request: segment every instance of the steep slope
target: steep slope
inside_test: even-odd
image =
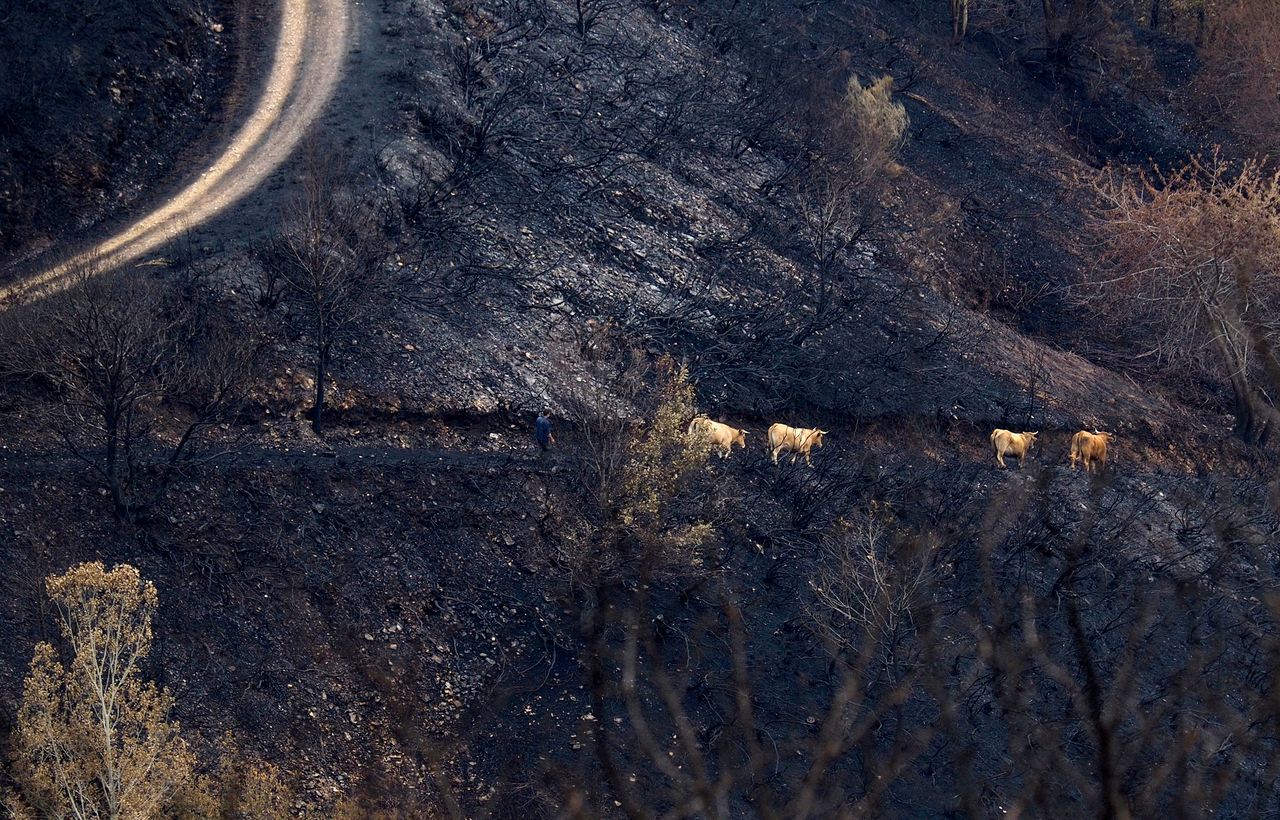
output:
[[[1079,239],[1088,195],[1080,176],[1105,161],[1177,160],[1201,143],[1164,91],[1140,96],[1122,82],[1090,88],[1068,70],[1049,70],[1018,37],[982,26],[956,47],[939,9],[873,0],[819,4],[390,0],[358,11],[362,43],[319,133],[319,152],[348,157],[370,192],[383,195],[425,288],[336,350],[333,429],[322,443],[305,429],[310,329],[298,304],[262,299],[270,240],[302,162],[211,228],[193,287],[273,342],[250,408],[218,433],[244,449],[183,474],[160,514],[138,529],[115,524],[96,485],[40,438],[41,386],[6,384],[0,486],[2,577],[0,693],[16,698],[33,642],[50,629],[38,582],[75,560],[132,561],[162,590],[155,668],[179,696],[179,719],[207,742],[228,727],[284,765],[301,788],[298,810],[326,814],[338,793],[364,795],[407,816],[624,816],[637,793],[656,811],[677,807],[700,760],[731,783],[717,816],[753,816],[770,797],[801,798],[830,726],[872,727],[832,757],[808,815],[833,816],[853,805],[876,816],[985,816],[1017,807],[1047,816],[1095,813],[1119,769],[1139,807],[1187,806],[1202,774],[1231,773],[1199,797],[1232,817],[1275,797],[1269,709],[1275,517],[1267,482],[1274,458],[1230,439],[1221,384],[1181,392],[1129,364],[1123,330],[1101,325],[1073,288],[1089,258]],[[748,429],[748,447],[706,469],[696,502],[718,533],[686,576],[576,585],[563,548],[590,518],[593,446],[583,409],[631,409],[615,363],[635,349],[647,361],[667,353],[689,364],[700,409]],[[850,75],[892,75],[911,124],[863,235],[829,255],[802,212],[816,129]],[[859,645],[836,651],[820,617],[820,579],[843,535],[891,508],[893,534],[850,553],[882,550],[895,568],[928,554],[929,604],[909,606],[891,652],[877,653],[856,698],[832,708]],[[812,467],[768,463],[763,431],[774,420],[831,430]],[[1117,432],[1111,472],[1092,479],[1065,466],[1068,437],[1081,426]],[[992,426],[1041,430],[1026,472],[997,470],[986,439]],[[636,695],[623,689],[634,634],[644,669],[670,668],[676,694],[649,679]],[[530,413],[547,404],[557,416],[557,450],[539,458],[529,440]],[[1148,775],[1178,769],[1167,792]]]
[[[1095,102],[1069,87],[1057,88],[996,51],[990,37],[945,49],[937,21],[875,6],[835,7],[806,22],[813,65],[800,61],[799,76],[769,88],[739,49],[707,53],[719,32],[715,10],[657,20],[648,11],[608,7],[609,32],[578,36],[571,8],[553,4],[535,18],[520,4],[441,9],[417,4],[387,14],[388,47],[406,66],[388,77],[393,106],[372,140],[383,182],[414,209],[434,285],[429,323],[415,310],[366,343],[336,378],[354,396],[411,409],[534,409],[582,378],[589,319],[609,323],[690,361],[710,407],[760,418],[782,407],[811,406],[842,418],[951,415],[981,424],[1149,426],[1165,437],[1181,411],[1150,382],[1139,388],[1106,368],[1123,361],[1073,296],[1084,195],[1074,177],[1102,157],[1136,155],[1158,142],[1168,157],[1183,156],[1193,143],[1170,108],[1144,108],[1121,92]],[[794,190],[803,121],[773,120],[771,95],[888,71],[895,75],[912,121],[886,211],[870,236],[824,273],[816,270]],[[820,91],[786,116],[798,117],[831,99]],[[1058,382],[1028,399],[1026,382],[1047,376]]]
[[[217,120],[231,110],[252,81],[246,76],[248,65],[235,66],[237,52],[253,54],[271,9],[240,9],[233,3],[192,3],[158,0],[141,3],[104,2],[6,3],[0,41],[0,193],[0,250],[8,264],[61,240],[66,229],[82,231],[107,215],[127,209],[183,165],[183,150],[218,137]]]

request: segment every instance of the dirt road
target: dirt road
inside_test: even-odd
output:
[[[88,263],[107,271],[128,263],[218,215],[264,181],[291,153],[333,94],[342,70],[351,24],[347,0],[280,0],[281,20],[268,78],[247,120],[194,180],[149,212],[105,240],[40,273],[0,289],[0,304],[36,298],[64,287],[70,272]]]

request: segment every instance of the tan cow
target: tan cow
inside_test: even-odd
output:
[[[1002,429],[994,429],[990,436],[990,440],[994,448],[998,464],[1002,468],[1006,467],[1004,460],[1004,455],[1013,455],[1018,457],[1020,469],[1023,465],[1027,452],[1035,442],[1038,431],[1017,433]]]
[[[704,416],[697,416],[688,424],[687,433],[690,437],[700,433],[706,436],[710,444],[721,448],[721,454],[722,458],[730,456],[734,443],[745,448],[745,430],[735,428],[728,425],[711,420]]]
[[[791,451],[793,464],[799,454],[804,456],[807,464],[811,466],[811,451],[814,446],[821,448],[823,444],[823,437],[829,432],[814,428],[798,428],[779,423],[773,423],[768,430],[768,444],[773,463],[777,464],[779,455]]]
[[[1111,433],[1079,431],[1071,438],[1070,461],[1073,470],[1079,460],[1086,472],[1092,472],[1095,464],[1101,467],[1105,467],[1107,456],[1107,446],[1112,437]]]

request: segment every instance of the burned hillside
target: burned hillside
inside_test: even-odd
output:
[[[6,271],[36,252],[66,253],[69,248],[59,248],[64,230],[92,231],[104,217],[148,203],[155,187],[188,168],[180,156],[222,139],[218,118],[232,114],[243,96],[252,92],[244,66],[237,69],[235,52],[261,47],[262,12],[219,2],[66,2],[53,5],[15,0],[0,7],[0,52],[0,220],[0,249],[6,256]]]
[[[75,607],[54,596],[85,587],[84,600],[142,600],[144,673],[173,696],[148,729],[175,750],[144,816],[941,817],[1205,814],[1267,816],[1277,804],[1277,514],[1273,488],[1280,190],[1267,159],[1265,65],[1239,57],[1271,0],[1218,5],[740,0],[386,0],[358,9],[341,85],[303,147],[264,187],[146,265],[116,272],[81,264],[65,287],[0,312],[0,543],[4,551],[0,729],[8,743],[1,786],[15,814],[55,812],[46,782],[73,714]],[[996,465],[991,429],[1038,432],[1024,467]],[[1077,469],[1068,451],[1076,430],[1113,432],[1103,466]],[[723,458],[691,421],[701,414],[744,432]],[[89,147],[107,192],[127,188],[108,149]],[[192,72],[223,47],[212,37],[174,58]],[[82,215],[43,208],[30,225],[70,231]],[[770,453],[773,424],[795,427],[794,452]],[[212,9],[143,17],[209,26]],[[533,417],[549,410],[555,443],[535,444]]]

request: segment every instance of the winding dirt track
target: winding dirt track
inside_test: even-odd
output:
[[[219,214],[262,183],[290,154],[330,99],[337,84],[348,45],[350,22],[347,0],[280,0],[281,20],[268,79],[247,120],[199,176],[154,209],[101,242],[40,273],[0,289],[0,304],[36,299],[65,287],[71,272],[91,262],[96,270],[103,271],[121,267]]]

